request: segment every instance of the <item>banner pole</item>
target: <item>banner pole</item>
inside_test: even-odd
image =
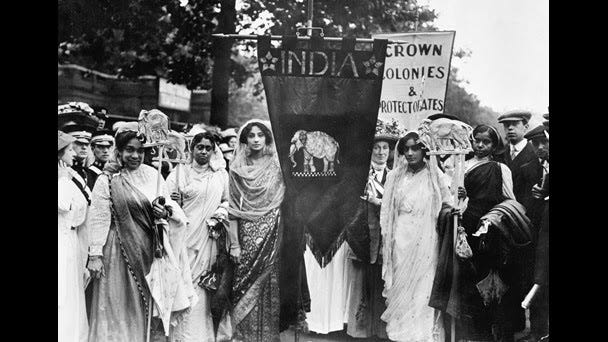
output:
[[[223,39],[230,39],[253,40],[257,40],[259,36],[257,35],[231,34],[225,34],[219,33],[217,34],[212,34],[212,37]],[[373,43],[375,39],[369,38],[357,38],[355,43]],[[388,40],[387,44],[409,44],[410,42],[399,40]],[[324,37],[324,41],[334,41],[339,42],[344,39],[340,37]],[[272,40],[281,40],[285,37],[278,35],[271,35],[270,38]],[[300,35],[302,36],[296,36],[298,40],[309,40],[312,38],[309,36]]]

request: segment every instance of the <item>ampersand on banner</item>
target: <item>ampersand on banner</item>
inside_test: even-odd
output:
[[[414,87],[410,87],[409,86],[410,90],[408,94],[409,96],[413,96],[417,95],[414,89]]]

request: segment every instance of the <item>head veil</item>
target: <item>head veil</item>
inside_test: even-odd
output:
[[[240,138],[245,127],[251,123],[257,123],[265,126],[270,132],[270,122],[253,119],[246,122],[239,130],[238,135],[239,141],[234,153],[234,158],[230,165],[230,202],[229,213],[234,217],[247,220],[255,220],[263,216],[273,209],[278,208],[281,204],[284,196],[285,188],[282,177],[281,170],[274,142],[265,145],[260,162],[253,165],[249,158],[249,149],[246,143],[242,143]]]
[[[394,152],[394,157],[393,170],[388,173],[385,185],[385,191],[381,208],[380,221],[382,237],[382,253],[383,257],[382,270],[382,277],[385,282],[384,296],[392,285],[393,279],[393,258],[392,254],[394,243],[394,231],[399,228],[395,226],[398,215],[400,200],[397,196],[396,187],[400,184],[406,173],[408,165],[405,155],[400,155],[398,151],[399,145],[403,141],[400,139],[397,143]],[[432,211],[438,215],[442,207],[442,195],[439,177],[439,170],[436,157],[432,156],[427,161],[426,159],[424,168],[428,169],[430,174],[433,194],[431,205],[433,206]],[[423,144],[428,151],[429,149],[425,141],[423,141],[415,131],[406,133],[405,137],[412,135],[416,141]]]

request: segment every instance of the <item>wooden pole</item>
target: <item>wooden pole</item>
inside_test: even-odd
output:
[[[223,39],[234,39],[251,40],[255,40],[260,36],[256,35],[228,34],[223,34],[219,33],[217,34],[212,34],[213,37]],[[375,39],[369,38],[357,38],[356,41],[358,43],[373,43]],[[387,44],[409,44],[409,42],[400,40],[388,40]],[[341,41],[344,39],[340,37],[324,37],[324,41]],[[278,35],[271,35],[270,38],[272,40],[281,40],[285,37]],[[297,36],[297,40],[310,40],[311,36]]]

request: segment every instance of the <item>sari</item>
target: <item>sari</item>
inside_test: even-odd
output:
[[[407,168],[407,162],[404,156],[398,154],[396,146],[395,151],[395,169],[388,174],[385,186],[385,196],[381,207],[380,220],[383,244],[382,251],[382,277],[385,283],[383,294],[386,298],[387,309],[382,313],[381,319],[387,322],[386,330],[389,338],[395,341],[428,341],[443,342],[445,337],[442,318],[439,311],[429,306],[430,299],[439,252],[439,239],[436,230],[436,223],[443,204],[449,202],[450,192],[442,177],[435,158],[431,158],[419,171],[413,172]]]
[[[164,196],[173,213],[168,225],[164,224],[163,246],[167,255],[154,259],[154,220],[151,201],[156,197],[156,187],[157,171],[150,166],[142,165],[137,170],[131,171],[123,169],[113,175],[105,174],[99,177],[94,188],[92,202],[87,222],[92,234],[92,246],[103,246],[103,263],[105,275],[93,281],[93,294],[90,321],[89,341],[107,341],[142,342],[146,340],[148,311],[153,304],[155,318],[152,323],[152,336],[168,335],[170,319],[174,325],[180,314],[186,311],[197,299],[192,288],[189,268],[187,264],[180,264],[176,257],[179,248],[176,240],[187,221],[183,211],[170,199],[164,182],[161,182],[160,194]]]
[[[457,291],[460,297],[456,330],[456,338],[461,339],[479,341],[494,340],[492,316],[492,310],[485,305],[476,284],[486,277],[492,261],[480,251],[480,237],[472,235],[478,230],[480,219],[494,207],[508,198],[514,199],[512,188],[511,173],[506,165],[493,161],[487,158],[479,159],[475,157],[467,162],[464,181],[464,186],[467,192],[468,202],[466,208],[463,213],[461,225],[467,234],[467,241],[473,253],[472,258],[463,260],[458,259],[458,273]]]
[[[233,336],[234,340],[251,341],[280,341],[279,330],[280,308],[279,279],[279,256],[282,234],[280,223],[280,209],[285,189],[282,178],[281,171],[274,144],[267,144],[258,163],[254,164],[248,158],[247,145],[240,142],[235,151],[235,156],[230,166],[230,206],[228,211],[232,219],[236,219],[238,226],[238,241],[241,251],[240,262],[235,271],[232,290],[232,300],[233,306],[231,316],[234,329]],[[270,131],[270,124],[257,120],[250,120],[239,131],[239,138],[243,132],[243,128],[250,122],[256,122],[265,125]]]
[[[228,175],[223,165],[217,166],[213,163],[202,166],[193,161],[192,163],[183,167],[179,164],[171,173],[167,179],[168,188],[183,195],[183,209],[189,220],[189,224],[185,232],[184,241],[192,277],[191,282],[200,301],[188,312],[171,333],[171,341],[215,342],[214,328],[210,305],[211,297],[207,291],[198,285],[201,276],[211,269],[216,260],[218,253],[216,240],[211,238],[208,231],[207,220],[213,216],[222,212],[227,216],[228,196]],[[217,145],[214,155],[222,156]]]

